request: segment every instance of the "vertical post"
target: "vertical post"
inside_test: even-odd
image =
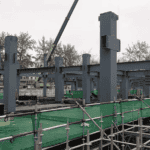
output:
[[[4,95],[5,111],[8,113],[17,111],[16,110],[16,102],[15,97],[16,87],[17,71],[17,66],[18,68],[16,57],[17,59],[17,37],[13,36],[7,36],[5,39],[5,54],[4,71],[4,76],[5,74],[4,81]]]
[[[138,125],[140,126],[140,117],[139,119],[140,115],[139,112],[140,114],[140,110],[138,108]],[[140,133],[138,136],[139,138],[138,143],[139,141],[139,150],[140,148]],[[140,132],[140,128],[139,126],[138,129],[139,134]]]
[[[67,135],[66,148],[65,150],[69,150],[70,149],[69,144],[69,128],[70,130],[69,126],[69,122],[67,120],[67,127],[65,128],[67,131]]]
[[[17,74],[17,77],[16,88],[17,90],[18,98],[19,100],[19,89],[21,76],[18,76]]]
[[[96,89],[98,92],[98,102],[100,99],[100,81],[99,83],[100,79],[100,73],[99,71],[98,76],[96,79],[97,83],[95,84],[97,85],[96,88],[98,89]]]
[[[73,82],[71,82],[71,90],[72,92],[74,87],[73,86]]]
[[[0,69],[2,69],[1,58],[1,53],[3,46],[0,46]],[[4,87],[3,89],[3,99],[0,99],[0,103],[4,103]],[[4,75],[0,75],[1,78],[3,76],[4,77]],[[4,80],[4,78],[2,79]]]
[[[76,85],[77,81],[76,78],[74,83],[75,91],[77,91],[77,85],[76,87],[77,83]]]
[[[87,150],[90,150],[90,146],[91,144],[90,139],[89,130],[87,130],[87,145],[86,143],[87,147]]]
[[[37,112],[36,114],[37,110],[37,103],[35,106],[35,126],[34,139],[34,150],[37,150],[38,146],[38,134],[37,129],[38,131],[37,126]]]
[[[125,70],[124,72],[124,76],[122,76],[122,79],[120,91],[122,96],[122,100],[127,99],[128,99],[128,85],[129,79],[128,78],[128,74]]]
[[[47,76],[46,78],[47,73],[45,71],[43,74],[44,85],[43,90],[43,97],[46,97],[47,85]],[[47,67],[47,64],[46,60],[47,54],[44,54],[44,67]]]
[[[148,76],[146,72],[145,75],[145,80],[144,84],[145,82],[144,87],[145,97],[148,98],[149,96],[149,74]]]
[[[83,139],[83,143],[84,145],[84,139],[85,141],[84,134],[84,123],[83,124],[83,136],[82,141]],[[83,99],[83,110],[85,107],[85,99]],[[84,110],[83,113],[83,122],[85,121],[84,116]],[[83,146],[83,150],[84,150],[84,146]]]
[[[45,134],[42,134],[42,123],[40,123],[40,128],[38,130],[38,140],[36,142],[36,147],[37,149],[35,150],[42,150],[42,136]]]
[[[78,92],[78,88],[80,88],[78,86],[78,81],[79,83],[78,78],[77,76],[76,78],[76,89]]]
[[[131,89],[131,79],[129,79],[128,90],[129,92]]]
[[[98,77],[94,80],[96,80],[96,90],[100,89],[99,88],[99,82],[100,78]],[[101,92],[98,92],[98,96],[99,94]],[[100,74],[100,73],[99,72],[99,74]]]
[[[133,127],[134,125],[134,116],[133,118],[134,114],[133,116],[134,110],[134,100],[133,102],[133,107],[132,116],[133,120],[132,118],[133,122]],[[132,130],[134,131],[134,127]]]
[[[111,150],[113,150],[113,135],[114,137],[113,132],[113,124],[111,124]]]
[[[3,46],[0,45],[0,69],[2,69],[1,58],[1,53]]]
[[[84,144],[85,138],[82,138],[83,142],[83,144]],[[83,150],[84,150],[84,145],[83,146]]]
[[[137,136],[136,139],[136,149],[139,150],[140,150],[140,146],[138,145],[140,145],[139,142],[139,136]]]
[[[101,122],[100,120],[101,124],[101,130],[102,128],[101,133],[101,139],[102,137],[101,142],[101,150],[102,150],[103,146],[102,142],[103,144],[103,135],[102,122],[103,122],[102,117],[102,113],[101,115]]]
[[[143,82],[143,96],[145,99],[146,95],[146,88],[147,90],[146,85],[145,83],[146,83],[144,79]]]
[[[138,108],[138,126],[140,123],[140,119],[139,121],[140,117],[139,119],[140,114],[139,116],[140,110]],[[139,128],[138,127],[138,129],[139,129]]]
[[[90,94],[91,92],[92,91],[94,90],[93,82],[93,78],[90,79]]]
[[[94,77],[93,80],[93,90],[95,90],[96,89],[97,91],[96,84],[96,77]]]
[[[90,73],[88,69],[88,66],[86,66],[90,64],[90,59],[91,55],[89,54],[84,54],[82,55],[83,59],[82,70],[83,72],[82,77],[82,81],[83,95],[83,99],[85,99],[87,105],[87,103],[90,103],[90,74],[88,73]]]
[[[124,142],[124,112],[122,112],[122,142]],[[124,146],[126,145],[122,144],[122,150],[124,150]]]
[[[143,141],[142,138],[143,140],[142,133],[142,117],[140,117],[140,147],[144,147],[141,145],[143,145]]]
[[[62,102],[62,98],[64,95],[64,81],[61,69],[59,68],[63,66],[63,58],[59,57],[55,57],[55,101],[60,102]]]
[[[117,112],[116,107],[115,96],[114,99],[114,122],[116,125],[117,127]],[[118,134],[116,135],[117,137],[114,138],[117,140],[118,140]],[[117,132],[116,128],[115,131],[116,132]],[[118,143],[117,144],[118,146]]]
[[[101,87],[100,85],[100,89],[98,89],[98,92],[100,92],[98,100],[100,100],[100,102],[103,102],[114,101],[114,97],[117,97],[117,87],[116,89],[117,83],[117,64],[116,62],[117,56],[116,52],[120,50],[120,41],[116,39],[117,32],[116,34],[117,29],[116,28],[118,17],[116,14],[110,11],[111,12],[108,12],[101,14],[99,18],[100,24],[100,82],[99,80]]]

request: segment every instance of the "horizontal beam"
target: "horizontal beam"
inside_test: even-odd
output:
[[[17,69],[17,74],[26,73],[34,73],[47,72],[54,72],[55,71],[55,67],[44,67],[42,68],[33,68],[21,69]]]
[[[18,76],[32,76],[41,77],[43,76],[39,74],[27,73],[23,73]]]
[[[145,75],[150,74],[150,61],[140,61],[138,62],[131,62],[117,63],[117,75],[124,75],[124,71],[129,71],[128,74],[128,76],[141,76]],[[33,68],[21,69],[17,69],[17,73],[19,74],[22,73],[31,73],[48,72],[55,72],[55,67],[44,67],[42,68]],[[66,73],[70,72],[71,73],[72,71],[74,74],[76,70],[76,73],[80,74],[82,71],[82,66],[70,66],[68,67],[60,67],[60,69],[61,71]],[[88,65],[88,72],[100,72],[100,65],[98,64],[96,65]],[[146,70],[141,70],[141,69],[145,69]]]
[[[127,71],[140,70],[141,69],[150,70],[150,60],[146,61],[142,61],[130,62],[117,63],[117,70]]]

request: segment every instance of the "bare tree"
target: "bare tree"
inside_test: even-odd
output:
[[[1,67],[4,68],[5,52],[5,38],[6,36],[10,36],[11,34],[3,32],[0,34],[0,46],[3,46],[2,50],[0,51],[1,55]]]
[[[34,45],[36,42],[34,40],[30,39],[32,37],[27,34],[29,33],[20,33],[20,34],[18,37],[15,33],[15,35],[12,35],[8,33],[7,34],[4,32],[3,31],[0,35],[0,45],[4,47],[3,48],[1,52],[1,56],[2,60],[1,62],[2,64],[2,68],[4,68],[4,64],[5,56],[4,57],[5,51],[5,44],[4,46],[5,41],[5,37],[8,36],[16,36],[18,38],[17,47],[17,59],[20,65],[22,65],[23,68],[28,68],[29,66],[33,66],[34,63],[31,60],[31,56],[28,52],[27,54],[27,50],[30,50],[28,49],[33,50],[35,48]]]
[[[18,61],[20,65],[22,65],[23,68],[28,68],[29,66],[33,66],[34,64],[35,63],[31,61],[31,58],[34,58],[28,53],[27,52],[28,50],[32,50],[36,48],[35,47],[36,41],[30,38],[32,37],[27,33],[23,33],[21,32],[19,36],[15,35],[18,39],[17,51]]]
[[[141,61],[147,59],[148,57],[147,58],[148,52],[148,50],[149,46],[145,43],[147,42],[141,42],[140,44],[139,40],[136,45],[135,43],[132,47],[126,48],[127,52],[122,54],[125,56],[130,60],[128,61]]]
[[[55,57],[62,57],[63,59],[63,66],[71,66],[76,65],[79,60],[80,59],[78,53],[77,55],[77,51],[76,51],[74,46],[71,46],[71,44],[63,45],[63,47],[61,43],[62,42],[58,43],[55,50],[51,56],[51,60],[52,61],[48,62],[48,66],[53,66],[55,63]],[[50,40],[48,41],[45,40],[45,37],[42,37],[42,42],[39,41],[39,45],[41,45],[36,48],[37,53],[37,57],[36,58],[34,57],[36,60],[36,61],[41,60],[39,61],[44,62],[44,53],[46,53],[47,54],[51,48],[54,41],[54,40],[50,38]]]
[[[47,43],[44,36],[43,36],[41,40],[42,41],[37,41],[39,42],[39,46],[37,46],[35,50],[37,53],[35,58],[34,56],[32,57],[36,60],[34,61],[39,61],[43,63],[44,65],[44,54],[48,52],[46,48]],[[37,68],[42,67],[37,63],[35,62]]]
[[[117,63],[126,62],[128,62],[126,58],[124,56],[119,58],[118,57]]]
[[[78,65],[78,63],[80,60],[80,56],[75,49],[75,47],[73,46],[70,45],[72,44],[66,44],[68,45],[63,45],[63,51],[62,56],[64,60],[64,66],[74,66]]]

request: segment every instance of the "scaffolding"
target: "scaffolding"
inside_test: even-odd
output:
[[[150,128],[149,126],[147,126],[143,125],[143,119],[142,117],[138,118],[138,125],[124,124],[124,114],[129,112],[130,111],[121,113],[122,119],[122,129],[120,132],[115,121],[112,121],[111,128],[111,134],[107,135],[105,132],[106,129],[102,129],[102,126],[103,118],[109,116],[102,116],[102,113],[100,117],[91,118],[84,108],[86,106],[85,103],[85,99],[83,99],[83,106],[81,106],[75,99],[77,106],[71,106],[74,108],[79,107],[83,112],[83,120],[71,123],[70,124],[67,120],[67,124],[60,125],[52,127],[42,129],[42,123],[40,123],[40,128],[37,129],[37,113],[47,112],[60,110],[65,109],[70,109],[70,107],[60,108],[55,109],[38,111],[37,107],[37,103],[35,106],[35,112],[31,112],[15,114],[8,114],[1,116],[0,115],[0,119],[4,118],[5,121],[7,121],[11,118],[16,116],[20,116],[31,115],[35,114],[35,130],[30,132],[27,132],[12,136],[3,138],[0,139],[0,142],[7,140],[10,140],[11,143],[13,143],[14,139],[18,137],[25,136],[30,134],[34,134],[34,149],[37,150],[45,150],[49,148],[42,148],[42,135],[43,137],[42,131],[46,131],[66,126],[67,135],[66,142],[66,150],[72,150],[83,146],[83,150],[84,150],[84,146],[87,146],[87,150],[90,150],[90,145],[95,142],[100,141],[99,148],[97,148],[102,150],[102,149],[107,146],[111,146],[111,150],[113,150],[113,147],[115,147],[119,150],[120,150],[118,143],[121,143],[122,148],[120,149],[125,150],[127,146],[130,150],[130,145],[135,146],[135,148],[131,150],[138,150],[139,150],[143,148],[149,148],[150,150],[150,146],[146,146],[150,141],[149,139],[147,142],[143,143],[143,137],[149,137],[150,139],[150,134],[144,132],[148,132]],[[84,131],[84,127],[86,124],[85,122],[89,120],[90,120],[100,129],[97,132],[89,134],[89,130],[87,130],[87,138],[87,142],[84,142],[85,140],[83,137],[83,144],[72,147],[69,147],[69,125],[83,122],[83,133]],[[136,136],[136,144],[127,142],[125,141],[125,137],[124,135],[125,133]],[[101,133],[99,138],[95,140],[91,141],[90,140],[90,135],[94,134],[96,133]],[[100,127],[94,120],[96,119],[100,119],[101,125]],[[134,108],[130,112],[131,112],[138,111],[138,116],[140,110],[144,109],[146,108],[140,108],[136,110],[135,111]],[[115,106],[114,108],[114,112],[113,116],[116,117],[118,113],[117,112]],[[120,134],[122,138],[119,142],[118,138],[114,139],[114,137],[119,135]],[[137,97],[137,99],[142,101],[144,103],[150,108],[150,106],[147,104],[141,99]],[[84,119],[84,114],[85,114],[90,118],[88,119]],[[134,128],[138,128],[138,132],[133,132]],[[128,129],[124,129],[125,125],[130,127]],[[108,142],[107,144],[103,144],[103,140]],[[116,130],[116,132],[113,132],[114,126]],[[93,105],[97,105],[95,104],[88,104],[89,106]],[[132,129],[133,131],[128,131]]]

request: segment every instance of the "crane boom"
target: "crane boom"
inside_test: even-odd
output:
[[[72,13],[78,1],[79,0],[75,0],[66,18],[65,17],[64,23],[63,23],[61,28],[60,31],[59,31],[57,36],[50,50],[47,55],[47,64],[51,59],[51,55],[52,55],[54,51],[61,36],[68,22],[68,20],[69,20]]]
[[[46,62],[47,60],[47,65],[50,60],[51,62],[51,55],[52,55],[54,51],[61,36],[70,18],[70,16],[71,16],[74,9],[78,1],[79,0],[75,0],[68,14],[63,23],[61,29],[60,27],[60,31],[59,31],[57,36],[52,46],[47,55]],[[38,81],[40,81],[41,77],[40,78],[39,76]]]

